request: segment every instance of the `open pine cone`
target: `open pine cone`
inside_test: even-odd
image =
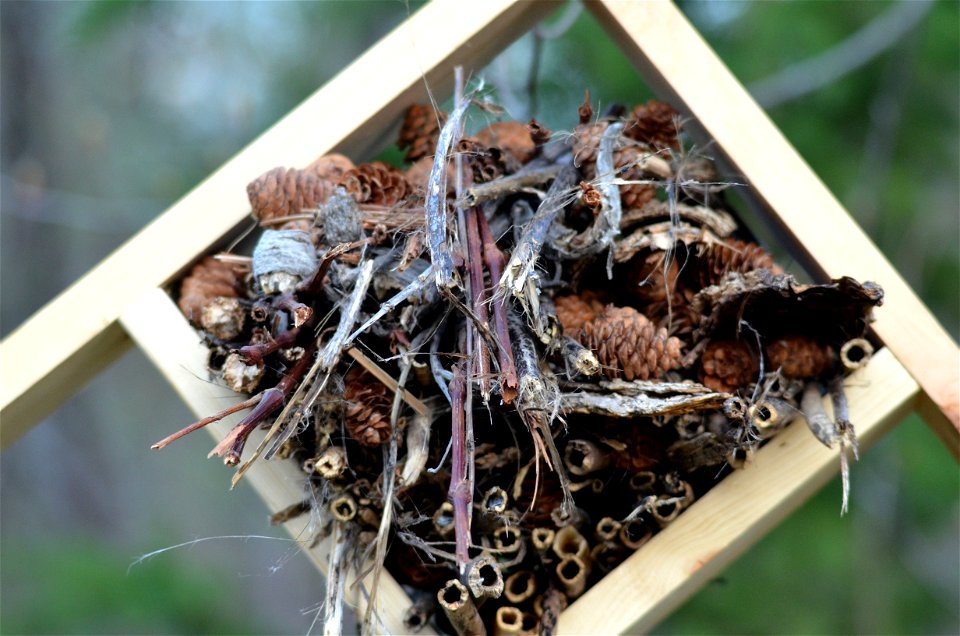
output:
[[[277,167],[262,175],[247,186],[247,191],[253,215],[262,225],[271,219],[300,214],[306,209],[316,208],[327,199],[333,190],[333,184],[311,172],[298,169]]]
[[[622,377],[629,381],[636,379],[645,380],[658,377],[664,373],[679,366],[681,358],[681,341],[675,337],[670,337],[664,328],[659,329],[642,314],[630,307],[616,307],[610,304],[602,315],[584,324],[580,333],[580,342],[594,351],[606,375],[614,379]]]
[[[228,264],[211,257],[206,257],[195,265],[188,276],[184,278],[181,284],[178,306],[183,314],[195,324],[199,324],[205,307],[218,298],[238,298],[239,279],[234,269]]]
[[[358,203],[366,203],[387,206],[391,206],[400,202],[412,191],[404,175],[399,169],[379,161],[361,164],[344,175],[340,183]]]
[[[387,394],[387,387],[358,367],[354,367],[346,375],[343,399],[345,404],[345,425],[350,436],[364,446],[375,447],[380,446],[389,439],[391,432],[390,419],[392,400]]]
[[[772,257],[759,245],[735,239],[728,239],[721,243],[713,243],[706,245],[699,257],[700,267],[700,282],[703,287],[719,284],[725,275],[730,272],[743,273],[759,269],[766,269],[778,274],[782,271],[774,262]]]
[[[702,381],[704,385],[717,391],[732,393],[745,386],[756,381],[759,371],[759,363],[756,355],[747,345],[740,341],[730,340],[712,341],[704,351],[701,358],[702,376]]]
[[[635,107],[624,128],[624,135],[654,148],[679,148],[678,130],[675,121],[678,113],[668,104],[654,100],[651,100]]]
[[[834,355],[832,349],[828,346],[820,344],[807,336],[788,336],[774,341],[765,347],[766,364],[771,370],[780,369],[783,376],[790,378],[814,378],[822,375],[831,369],[834,364]]]
[[[442,111],[435,111],[430,104],[413,104],[407,110],[398,137],[397,144],[400,149],[406,149],[405,162],[415,162],[424,157],[434,155],[441,127],[446,119],[446,114]]]

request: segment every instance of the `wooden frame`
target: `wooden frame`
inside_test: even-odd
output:
[[[334,149],[360,155],[394,126],[404,106],[423,97],[422,72],[436,90],[447,90],[455,63],[477,68],[558,4],[520,0],[489,0],[471,5],[471,21],[458,20],[463,5],[456,0],[435,0],[417,13],[3,341],[2,400],[0,443],[6,446],[118,356],[132,340],[143,349],[198,416],[224,407],[216,388],[202,381],[204,359],[196,336],[161,288],[210,247],[225,240],[246,217],[245,183],[274,165],[303,165]],[[847,276],[881,282],[886,292],[885,306],[878,310],[874,330],[885,345],[850,388],[851,414],[866,445],[911,411],[919,410],[955,455],[958,451],[958,347],[679,12],[671,3],[600,0],[586,4],[658,93],[681,109],[715,145],[726,164],[746,181],[770,224],[814,276]],[[827,452],[797,423],[757,454],[755,465],[732,475],[563,613],[561,632],[647,630],[836,473],[836,453]],[[274,511],[300,497],[299,477],[289,466],[262,462],[246,476]],[[379,591],[385,631],[398,631],[406,596],[389,576]],[[363,84],[369,101],[359,106],[342,98],[358,81],[374,75],[381,81]],[[156,259],[143,261],[144,245],[170,246]],[[55,333],[59,345],[38,350],[32,344]],[[324,571],[325,546],[306,551]],[[85,302],[94,291],[110,288],[95,307]],[[286,524],[295,537],[303,533],[303,521]],[[408,55],[411,41],[418,42],[416,60]],[[603,598],[604,613],[595,612],[594,599]],[[213,431],[220,436],[233,419]],[[181,232],[189,218],[190,233]],[[337,121],[335,130],[323,123]]]

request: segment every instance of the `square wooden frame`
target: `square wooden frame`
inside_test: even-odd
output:
[[[205,375],[205,349],[162,288],[205,252],[226,239],[248,216],[245,186],[251,178],[277,165],[303,165],[333,150],[361,157],[393,128],[407,104],[424,99],[423,73],[435,89],[448,89],[455,64],[477,69],[557,6],[556,1],[490,0],[470,5],[471,20],[462,20],[463,4],[457,0],[433,0],[5,339],[0,347],[2,361],[0,443],[6,447],[121,354],[132,341],[143,349],[198,417],[222,408],[227,391],[198,380]],[[590,1],[584,4],[637,67],[653,90],[691,119],[694,136],[710,139],[729,171],[746,179],[754,202],[794,256],[816,277],[850,276],[882,283],[886,305],[878,310],[873,329],[885,346],[850,383],[851,414],[864,445],[872,442],[911,411],[920,411],[955,456],[958,452],[958,349],[954,342],[671,2]],[[559,627],[562,633],[643,631],[648,630],[824,484],[837,470],[836,452],[827,452],[798,422],[758,452],[754,465],[727,478],[563,613]],[[302,475],[283,462],[260,462],[246,476],[274,511],[300,499]],[[378,607],[385,632],[402,633],[402,612],[410,601],[392,577],[381,579]],[[321,570],[326,568],[326,545],[305,550]],[[296,538],[304,535],[304,520],[293,520],[286,527]],[[362,89],[368,100],[358,103],[341,97]],[[221,437],[235,420],[227,420],[211,431]],[[56,333],[57,345],[37,349],[33,343],[49,340]],[[143,259],[155,244],[167,246],[153,258]],[[411,42],[417,42],[417,60],[408,55]],[[92,307],[84,300],[95,296],[103,300]]]

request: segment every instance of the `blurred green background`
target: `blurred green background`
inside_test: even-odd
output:
[[[396,1],[291,3],[5,2],[0,3],[0,142],[0,329],[4,335],[420,6]],[[322,580],[281,533],[267,526],[265,510],[250,490],[227,491],[230,474],[217,462],[204,460],[210,438],[195,435],[160,453],[149,453],[149,444],[192,417],[140,353],[133,351],[2,455],[0,465],[0,631],[5,634],[92,633],[306,633],[322,596]],[[956,338],[960,327],[958,258],[960,51],[960,3],[951,2],[682,2],[680,6],[732,70],[764,104],[775,122]],[[960,633],[960,552],[958,467],[919,419],[912,417],[866,454],[853,470],[852,510],[839,518],[840,484],[833,482],[658,628],[662,633]],[[481,73],[513,116],[534,115],[552,127],[569,130],[586,87],[596,101],[633,103],[650,95],[633,71],[588,15],[566,7],[535,35],[524,36]],[[274,537],[209,540],[129,566],[140,554],[199,538],[245,535]],[[531,58],[540,50],[534,113],[527,98]]]

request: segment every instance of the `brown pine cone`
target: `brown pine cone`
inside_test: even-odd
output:
[[[390,418],[392,400],[387,394],[387,387],[358,367],[354,367],[347,374],[345,378],[344,400],[345,404],[345,425],[350,436],[363,445],[370,447],[380,446],[389,439],[391,433]]]
[[[586,322],[592,321],[604,311],[604,305],[593,292],[586,291],[579,295],[568,295],[554,298],[555,312],[565,334],[575,336]]]
[[[679,148],[678,130],[675,121],[677,114],[675,110],[668,104],[654,100],[646,102],[635,107],[624,128],[624,135],[654,148]]]
[[[614,165],[617,170],[617,175],[620,179],[631,181],[643,180],[650,178],[640,168],[638,162],[641,156],[647,154],[636,146],[630,145],[614,151]],[[625,184],[620,186],[621,207],[625,210],[639,208],[654,198],[656,194],[656,187],[651,184],[637,184]]]
[[[239,296],[239,279],[234,269],[228,264],[211,257],[206,257],[195,265],[189,274],[182,280],[178,305],[185,317],[195,324],[199,325],[205,307],[218,297],[235,298]]]
[[[651,321],[631,307],[617,307],[609,304],[603,314],[593,320],[584,324],[580,333],[580,342],[594,351],[606,375],[614,379],[622,377],[629,381],[635,379],[645,380],[658,377],[663,373],[679,366],[681,358],[681,341],[675,337],[670,337],[665,329],[656,327]]]
[[[771,371],[779,368],[783,376],[790,378],[813,378],[823,375],[834,366],[834,352],[829,346],[820,344],[807,336],[788,336],[774,341],[765,347],[766,365]]]
[[[411,192],[422,197],[425,193],[430,173],[433,167],[434,157],[428,156],[420,159],[408,167],[404,175],[411,188]],[[452,162],[447,161],[446,167],[446,184],[448,194],[453,192],[455,188],[456,180],[455,168]]]
[[[313,174],[319,178],[327,181],[331,183],[338,183],[345,173],[355,168],[353,161],[344,155],[336,153],[332,153],[321,157],[308,166],[305,171]]]
[[[471,169],[474,183],[482,183],[493,180],[509,172],[515,171],[519,164],[516,159],[502,152],[498,148],[485,145],[474,138],[464,137],[457,143],[457,152],[463,156],[467,165]],[[512,170],[506,166],[505,158],[512,164]]]
[[[585,177],[592,179],[596,176],[594,165],[602,136],[608,125],[607,121],[582,123],[575,128],[572,135],[572,146],[575,165],[579,166]]]
[[[713,390],[732,393],[756,381],[759,370],[759,363],[756,355],[747,345],[740,341],[728,340],[711,342],[704,351],[701,358],[702,383]]]
[[[478,132],[475,136],[478,142],[488,147],[495,147],[511,155],[521,163],[526,163],[532,159],[536,152],[536,145],[532,137],[530,128],[525,124],[515,121],[506,121],[504,122],[496,122]]]
[[[405,162],[415,162],[424,157],[431,156],[435,154],[441,127],[447,116],[443,111],[435,111],[430,104],[413,104],[407,110],[398,136],[397,145],[400,149],[406,149]]]
[[[362,164],[344,175],[339,184],[345,188],[354,198],[359,203],[367,203],[376,205],[391,206],[400,202],[412,191],[404,175],[399,169],[379,161]]]
[[[772,257],[759,245],[735,239],[727,239],[723,242],[707,244],[699,257],[700,267],[700,282],[703,287],[719,284],[725,275],[730,272],[743,273],[759,269],[771,270],[775,274],[782,273],[781,269],[775,264]]]
[[[300,214],[306,209],[316,208],[325,201],[333,191],[332,182],[319,178],[313,173],[292,168],[277,167],[262,175],[247,186],[247,191],[253,215],[263,225],[271,219]]]

